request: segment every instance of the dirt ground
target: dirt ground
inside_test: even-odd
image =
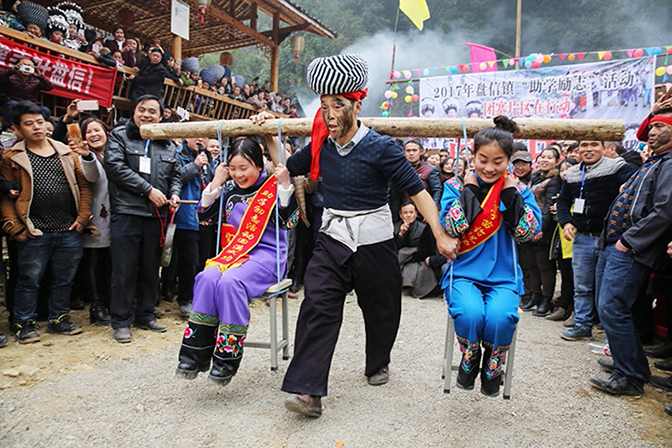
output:
[[[160,308],[167,313],[159,320],[170,328],[163,334],[133,329],[133,343],[122,345],[113,341],[110,327],[89,326],[86,311],[73,312],[73,321],[84,326],[84,334],[70,337],[48,335],[41,325],[41,343],[22,346],[12,340],[0,353],[0,446],[191,446],[263,446],[352,447],[395,446],[406,447],[489,446],[672,447],[671,418],[663,412],[663,405],[672,403],[672,394],[646,387],[642,398],[610,397],[588,386],[588,377],[602,374],[585,342],[569,342],[559,339],[560,324],[523,313],[519,327],[511,400],[485,398],[477,389],[465,392],[454,387],[449,395],[442,392],[441,366],[446,320],[445,306],[439,297],[420,301],[404,295],[401,327],[393,353],[390,383],[379,387],[369,387],[363,374],[364,347],[363,322],[354,296],[349,296],[344,307],[344,321],[331,370],[329,396],[323,400],[324,416],[315,420],[289,413],[281,405],[287,395],[279,390],[288,361],[280,361],[279,372],[269,371],[269,351],[247,348],[239,373],[225,389],[208,383],[203,374],[193,381],[177,380],[173,375],[184,323],[174,303],[161,302]],[[268,308],[260,301],[253,304],[249,341],[268,338]],[[291,339],[300,300],[289,300]],[[0,334],[9,335],[5,315],[0,318]],[[600,341],[604,334],[596,333],[593,340]]]

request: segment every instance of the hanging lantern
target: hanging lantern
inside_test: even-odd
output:
[[[204,19],[205,9],[211,5],[211,0],[197,0],[197,5],[199,9],[200,15],[200,21],[202,25],[204,23]]]
[[[290,42],[291,46],[291,50],[294,55],[295,59],[295,64],[298,64],[299,56],[302,52],[304,48],[305,40],[302,35],[292,35]]]
[[[133,11],[127,8],[121,8],[118,12],[118,22],[120,26],[127,27],[132,27],[135,22],[135,17]]]
[[[228,52],[222,52],[219,58],[219,62],[221,66],[227,67],[232,65],[232,54]]]

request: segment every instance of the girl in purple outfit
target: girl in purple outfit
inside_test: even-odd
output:
[[[239,367],[250,316],[248,301],[261,295],[270,286],[277,282],[276,252],[279,248],[280,272],[284,273],[286,266],[286,230],[295,226],[298,216],[298,206],[292,194],[293,190],[287,168],[281,164],[276,165],[275,179],[270,178],[263,169],[264,164],[261,145],[251,138],[243,138],[234,142],[227,158],[227,164],[221,164],[217,167],[213,181],[204,190],[200,206],[202,214],[217,214],[220,208],[219,201],[223,199],[223,234],[228,236],[219,255],[207,262],[204,270],[196,276],[192,311],[183,338],[176,375],[180,378],[193,379],[201,372],[207,371],[212,363],[209,380],[221,385],[227,385]],[[280,226],[279,239],[276,239],[275,203],[276,191],[273,180],[278,180],[277,196],[280,204],[279,215]]]

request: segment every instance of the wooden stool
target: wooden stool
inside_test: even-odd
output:
[[[292,283],[292,279],[283,279],[278,283],[271,286],[266,290],[262,296],[254,298],[252,300],[270,300],[270,342],[245,342],[245,347],[270,349],[271,370],[275,372],[278,368],[277,354],[281,349],[283,352],[283,360],[289,360],[288,319],[288,289]],[[282,339],[278,340],[276,306],[278,296],[281,296],[282,310]]]
[[[450,393],[451,381],[451,372],[459,369],[459,363],[456,365],[452,364],[455,336],[453,319],[448,312],[448,321],[447,325],[442,378],[444,379],[444,393]],[[513,334],[511,346],[502,360],[501,373],[504,386],[503,394],[503,398],[507,400],[510,399],[515,350],[517,334],[517,324]]]

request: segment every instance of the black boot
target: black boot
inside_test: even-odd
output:
[[[542,296],[541,301],[537,307],[531,314],[535,316],[542,317],[549,315],[553,309],[552,300],[552,296]]]
[[[531,293],[529,296],[528,300],[523,302],[520,306],[520,308],[524,311],[531,311],[540,303],[541,299],[541,295],[538,293]]]
[[[469,344],[466,339],[458,338],[460,346],[463,356],[458,368],[457,383],[456,382],[458,388],[466,390],[472,390],[474,387],[474,383],[479,371],[481,356],[480,341]]]
[[[208,379],[218,385],[225,386],[230,382],[232,378],[236,373],[243,355],[243,347],[248,327],[220,323],[219,330],[219,334],[216,341],[216,345],[214,353],[212,357],[213,363]]]
[[[111,318],[106,307],[102,304],[100,300],[94,299],[90,306],[90,323],[102,326],[110,325]]]
[[[178,359],[179,363],[176,370],[176,377],[192,380],[196,378],[199,372],[207,372],[210,367],[210,362],[215,346],[218,318],[198,313],[192,313],[186,327]]]
[[[498,396],[501,383],[501,361],[503,358],[508,347],[499,346],[499,350],[494,350],[485,343],[484,344],[483,365],[481,373],[481,391],[485,396],[494,397]]]

